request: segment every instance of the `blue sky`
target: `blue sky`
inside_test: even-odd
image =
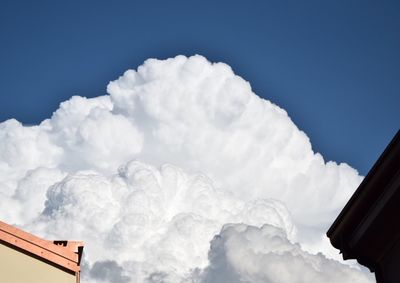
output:
[[[0,121],[15,118],[26,124],[34,124],[50,116],[60,103],[73,95],[92,97],[104,94],[107,83],[115,79],[127,69],[135,68],[149,57],[166,58],[181,54],[187,55],[202,54],[212,61],[222,61],[232,66],[235,72],[250,82],[255,93],[277,104],[286,110],[299,128],[310,137],[314,150],[322,153],[326,160],[345,161],[365,175],[399,127],[400,77],[400,5],[398,1],[346,1],[270,1],[74,1],[0,1]]]

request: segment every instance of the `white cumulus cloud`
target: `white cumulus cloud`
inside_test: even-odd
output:
[[[324,161],[321,155],[313,152],[308,136],[296,127],[284,110],[253,93],[249,83],[234,74],[228,64],[211,63],[201,56],[178,56],[167,60],[149,59],[136,70],[129,70],[107,86],[109,95],[89,99],[76,96],[62,103],[50,118],[35,126],[26,127],[14,119],[0,123],[0,219],[47,238],[78,239],[86,242],[83,266],[83,280],[87,282],[373,282],[364,272],[327,258],[338,257],[323,235],[363,177],[348,165]]]
[[[234,224],[224,226],[220,234],[214,237],[209,254],[210,264],[204,271],[200,278],[199,282],[274,282],[278,283],[293,282],[306,282],[310,283],[329,282],[369,282],[370,278],[367,275],[360,272],[356,272],[351,268],[343,265],[334,260],[328,259],[320,253],[315,255],[310,254],[302,250],[300,245],[291,243],[287,238],[284,230],[266,224],[259,228],[242,224]]]

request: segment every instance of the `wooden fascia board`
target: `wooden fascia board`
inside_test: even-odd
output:
[[[397,193],[400,187],[400,170],[393,179],[392,178],[391,182],[377,200],[365,216],[355,228],[349,240],[349,245],[351,248],[356,246],[360,239],[367,233],[369,228],[370,228],[384,209],[387,204],[392,197]]]
[[[351,251],[343,251],[345,247],[343,241],[344,234],[351,233],[352,232],[347,230],[354,228],[354,216],[360,214],[361,211],[368,212],[363,208],[367,205],[373,205],[373,202],[369,203],[371,198],[371,193],[379,193],[378,191],[383,189],[375,185],[386,178],[386,165],[393,162],[392,158],[399,159],[400,134],[400,130],[397,133],[364,179],[329,229],[327,235],[330,239],[332,245],[343,252],[349,253]],[[362,222],[362,218],[357,220]],[[359,223],[355,223],[356,227]]]
[[[53,242],[42,239],[22,230],[0,221],[0,240],[1,240],[10,245],[37,256],[45,260],[60,266],[78,274],[80,270],[79,262],[80,260],[80,256],[78,248],[83,246],[83,242],[72,242],[70,247],[59,246],[54,244]],[[76,249],[71,251],[70,248]]]

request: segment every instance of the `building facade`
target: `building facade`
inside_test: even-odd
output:
[[[50,241],[42,239],[22,230],[0,221],[0,282],[15,283],[80,283],[80,265],[83,249],[83,243],[75,241]]]

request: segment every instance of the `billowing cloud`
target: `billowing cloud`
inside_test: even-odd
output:
[[[227,64],[211,63],[201,56],[177,57],[165,60],[148,59],[137,71],[129,70],[108,85],[108,95],[89,99],[76,96],[61,104],[51,117],[36,126],[26,127],[14,119],[0,123],[0,218],[47,238],[78,239],[86,242],[83,278],[88,282],[195,282],[298,282],[369,282],[362,272],[326,258],[335,256],[336,252],[329,245],[323,234],[362,179],[355,170],[345,164],[325,163],[321,155],[313,152],[308,137],[294,125],[284,110],[254,94],[246,81],[235,75]],[[285,276],[275,270],[286,271],[297,278]],[[222,271],[217,277],[215,270]]]
[[[310,254],[302,250],[300,245],[291,243],[286,236],[284,230],[268,225],[264,225],[260,228],[243,224],[234,224],[224,226],[220,234],[214,237],[209,254],[210,264],[200,276],[200,282],[274,282],[278,283],[291,282],[301,282],[314,283],[324,282],[328,283],[332,282],[368,282],[370,279],[367,275],[360,272],[356,272],[351,268],[343,265],[336,261],[327,258],[320,253],[315,255]]]

